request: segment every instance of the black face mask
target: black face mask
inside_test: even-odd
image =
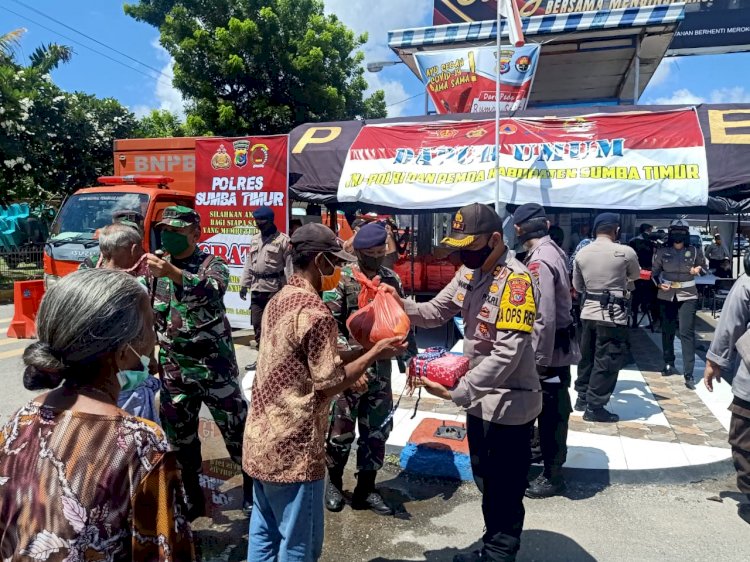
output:
[[[461,262],[467,267],[471,269],[476,269],[481,267],[492,252],[492,248],[488,245],[483,248],[478,250],[460,250],[460,256]]]
[[[362,268],[372,272],[377,272],[382,265],[385,256],[380,256],[376,257],[365,255],[358,252],[358,261]]]
[[[272,222],[268,222],[266,223],[258,226],[258,227],[260,231],[263,235],[267,235],[273,233],[276,229],[276,225]]]

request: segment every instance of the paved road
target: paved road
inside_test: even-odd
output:
[[[750,526],[737,516],[738,494],[732,477],[677,485],[605,486],[582,483],[573,485],[566,497],[526,502],[527,519],[519,561],[581,561],[646,562],[719,560],[723,562],[745,562],[750,559]],[[387,468],[380,478],[385,497],[400,509],[397,518],[382,518],[367,512],[355,512],[348,508],[339,514],[327,514],[324,560],[332,562],[425,560],[450,561],[456,552],[474,546],[482,531],[480,496],[472,484],[461,485],[405,477],[394,468]],[[204,518],[197,522],[196,529],[207,561],[243,561],[247,547],[247,524],[239,511],[239,477],[215,480],[213,519]],[[0,420],[4,420],[34,394],[23,389],[20,359],[26,342],[5,339],[5,334],[12,312],[12,307],[2,306],[0,310],[0,373],[3,378],[3,390],[0,394]],[[218,434],[209,423],[205,425],[205,456],[217,476],[227,469],[226,454]],[[238,349],[239,363],[244,366],[255,352],[242,344]],[[352,469],[347,474],[348,489],[353,487]],[[240,338],[240,344],[247,343],[247,338]]]

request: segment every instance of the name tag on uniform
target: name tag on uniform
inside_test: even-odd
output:
[[[501,300],[496,326],[497,330],[506,330],[532,333],[536,315],[536,306],[533,294],[531,277],[525,273],[512,273],[507,279]]]

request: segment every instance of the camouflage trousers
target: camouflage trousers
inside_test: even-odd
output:
[[[186,485],[197,481],[202,467],[201,443],[198,436],[199,424],[199,415],[202,403],[207,406],[221,432],[227,449],[232,460],[242,466],[242,447],[244,430],[247,413],[247,405],[242,395],[237,379],[237,367],[215,371],[205,371],[205,378],[191,377],[184,377],[179,363],[172,362],[162,354],[160,358],[162,384],[160,414],[164,430],[170,444],[175,451],[181,465]]]
[[[357,471],[376,471],[383,467],[386,442],[392,428],[392,419],[385,426],[381,427],[390,414],[393,404],[390,375],[367,374],[370,378],[367,391],[360,393],[346,391],[341,393],[333,403],[331,411],[331,422],[326,447],[326,459],[329,469],[343,471],[355,438],[355,425],[359,433],[357,455]]]

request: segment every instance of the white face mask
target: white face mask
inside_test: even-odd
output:
[[[117,378],[122,390],[133,390],[139,386],[148,378],[149,374],[150,357],[143,355],[139,355],[133,347],[129,343],[128,345],[129,349],[140,359],[142,366],[142,370],[122,370],[117,373]]]

